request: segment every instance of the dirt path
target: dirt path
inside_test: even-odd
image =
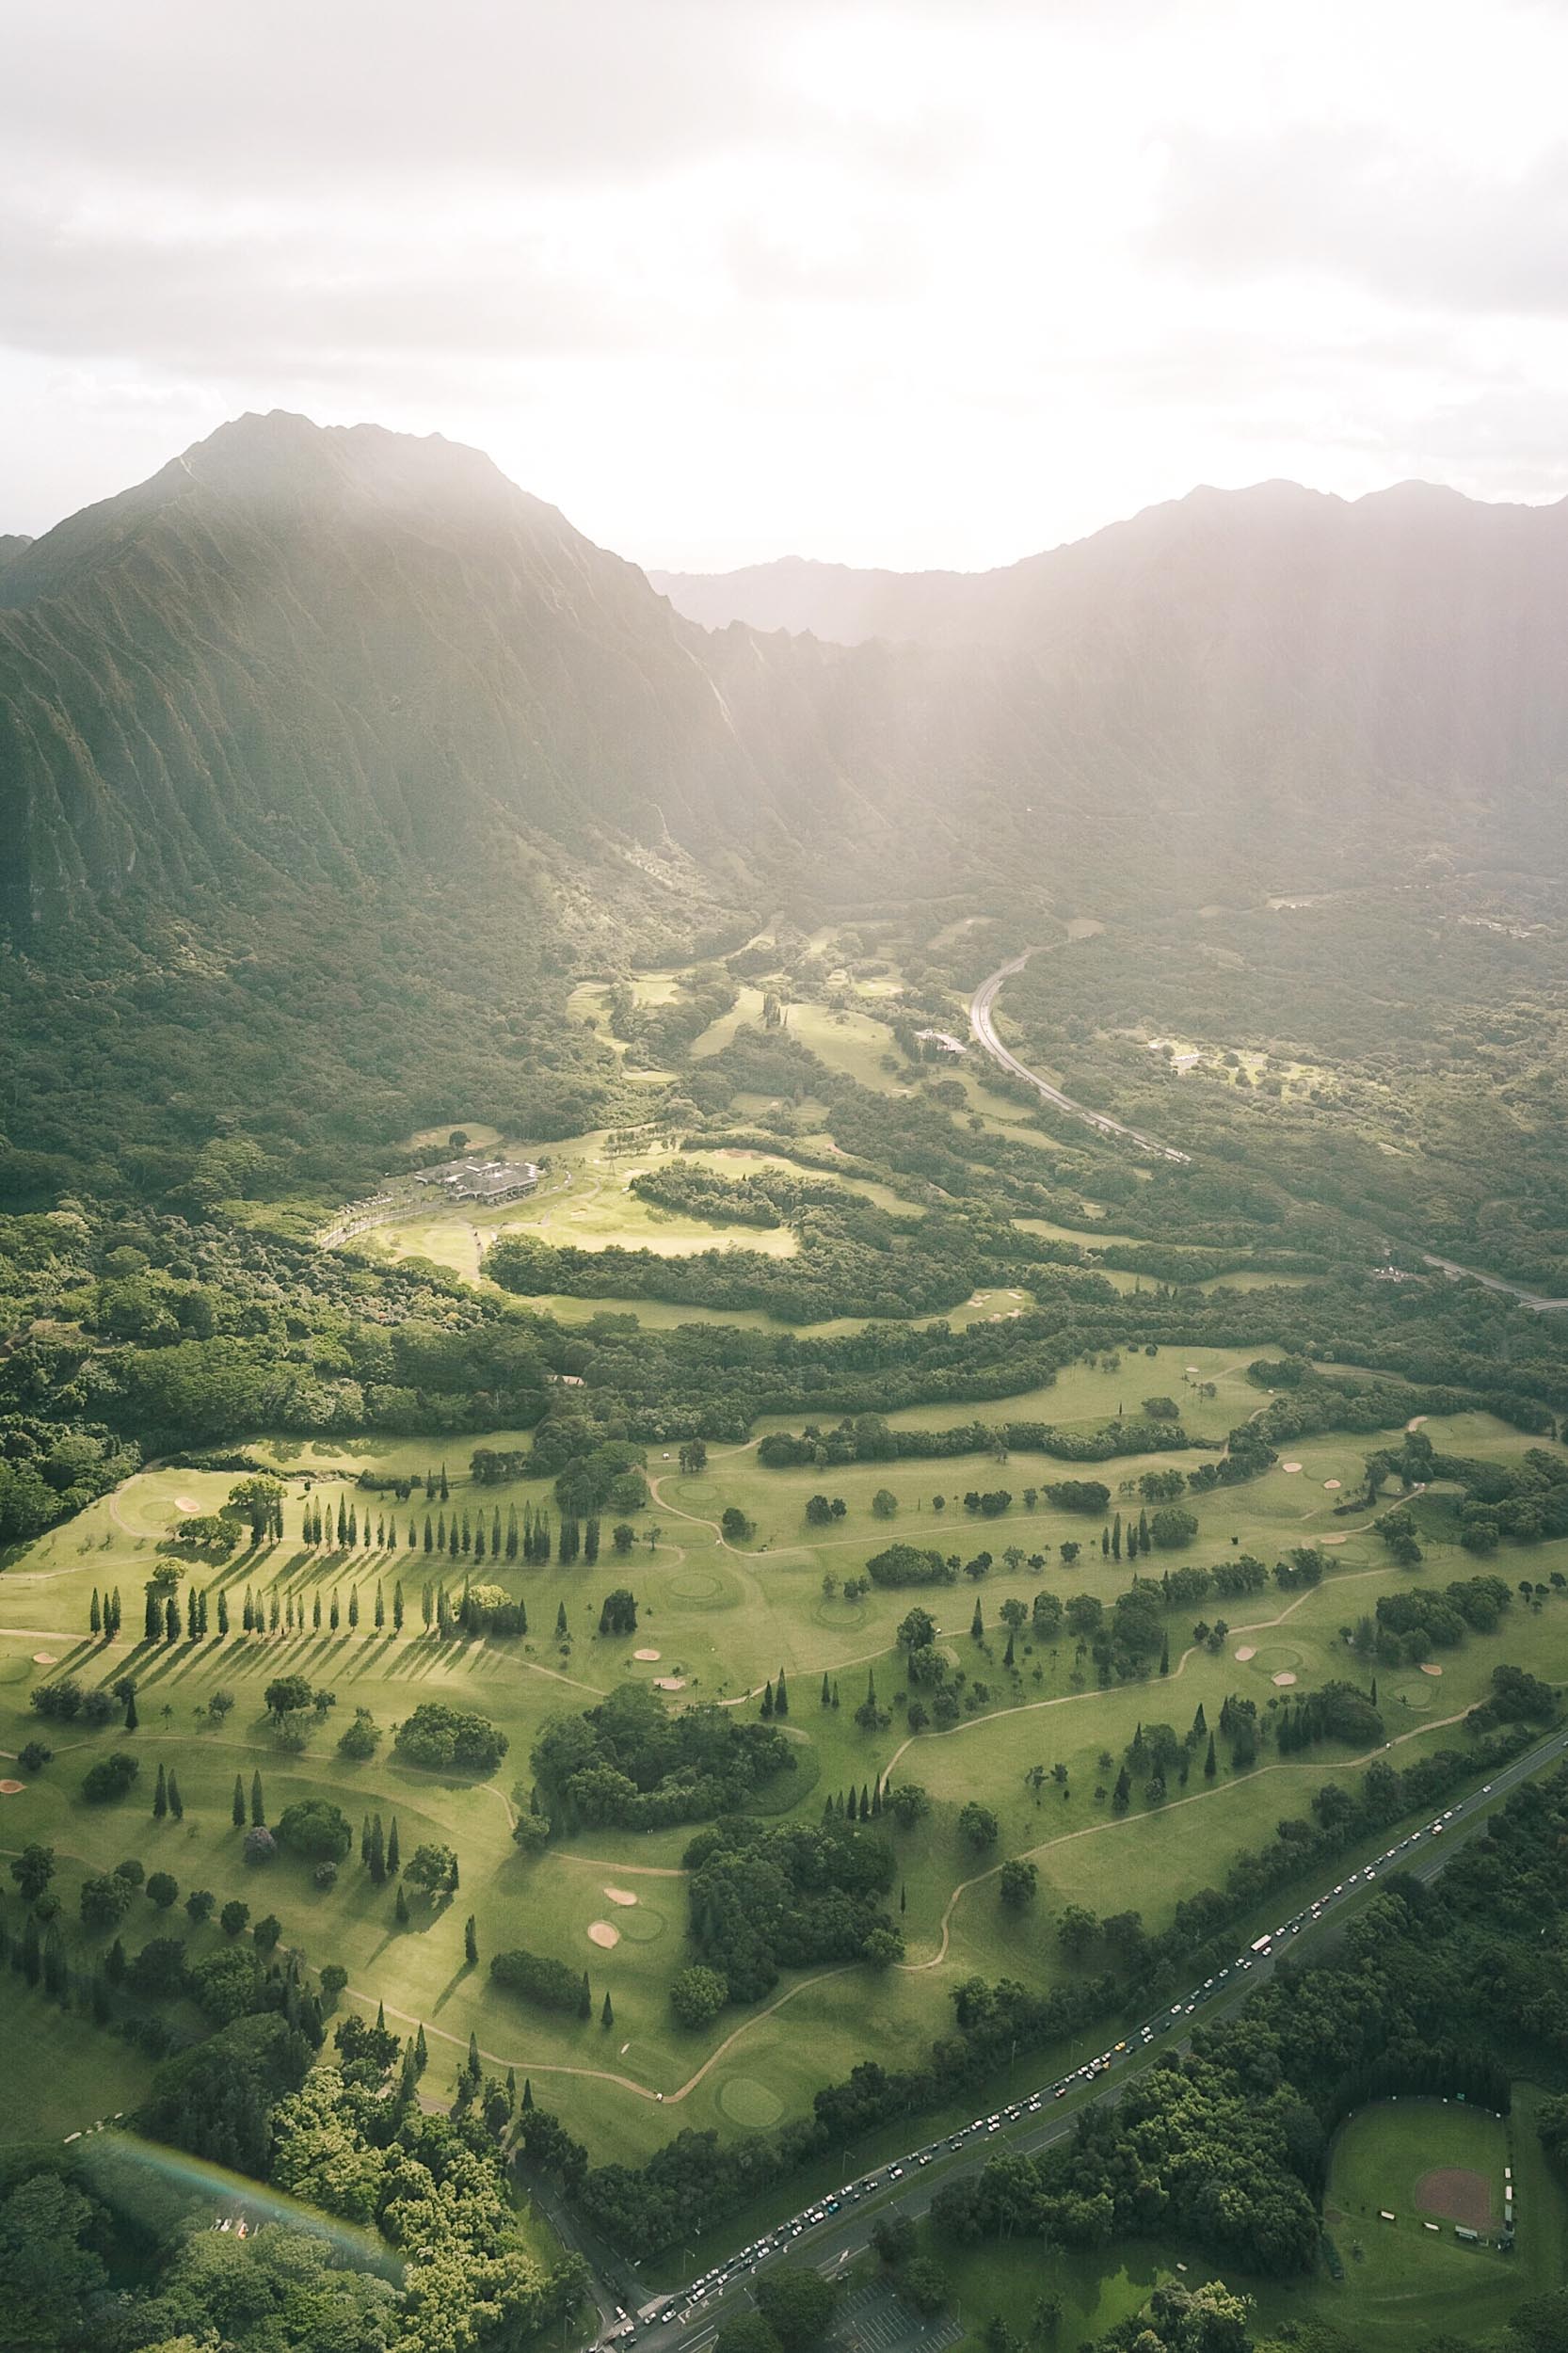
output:
[[[1447,1718],[1429,1720],[1360,1756],[1337,1760],[1304,1758],[1256,1767],[1222,1785],[1164,1802],[1158,1810],[1160,1817],[1225,1794],[1245,1783],[1274,1773],[1328,1772],[1359,1769],[1384,1755],[1388,1750],[1432,1732],[1464,1721],[1465,1710]],[[1018,1857],[1006,1857],[954,1888],[942,1913],[938,1949],[926,1961],[894,1964],[906,1974],[918,1974],[939,1965],[947,1959],[952,1916],[965,1894],[1000,1874],[1007,1861],[1043,1855],[1057,1848],[1147,1820],[1149,1815],[1129,1815],[1101,1819],[1021,1850]]]
[[[480,2057],[495,2069],[511,2068],[528,2074],[561,2075],[607,2083],[648,2101],[672,2106],[684,2101],[745,2034],[814,1985],[847,1972],[858,1964],[845,1963],[798,1981],[761,2009],[743,2020],[685,2081],[674,2091],[661,2092],[617,2072],[495,2054],[481,2047]],[[385,2014],[413,2027],[424,2024],[427,2040],[438,2039],[466,2053],[468,2040],[422,2021],[413,2014],[386,2004]],[[349,1995],[374,2013],[378,1998],[350,1986]]]

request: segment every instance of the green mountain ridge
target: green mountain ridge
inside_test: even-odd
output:
[[[326,431],[280,414],[229,424],[139,488],[70,520],[10,562],[0,588],[0,808],[17,855],[7,892],[12,922],[40,916],[80,892],[116,895],[132,885],[252,887],[256,860],[286,876],[341,882],[471,857],[499,827],[590,843],[599,827],[649,840],[766,824],[755,778],[684,638],[633,568],[581,538],[555,511],[513,487],[478,453],[360,427]]]
[[[15,936],[80,904],[216,888],[220,895],[487,867],[503,840],[600,872],[671,857],[736,906],[863,892],[1013,888],[1038,871],[1042,895],[1185,885],[1214,870],[1287,887],[1357,860],[1390,818],[1416,825],[1422,847],[1491,862],[1560,854],[1568,706],[1555,623],[1568,591],[1568,508],[1490,508],[1418,485],[1349,504],[1286,484],[1196,493],[998,574],[872,576],[884,618],[904,616],[904,643],[704,628],[472,450],[362,426],[326,429],[279,411],[229,424],[139,487],[74,517],[12,556],[0,572],[0,815],[12,849],[0,920]],[[844,576],[833,568],[786,567],[801,609]]]
[[[301,1182],[347,1182],[385,1140],[464,1111],[536,1138],[568,1133],[606,1109],[615,1065],[564,1014],[574,977],[728,951],[778,911],[799,924],[921,907],[998,915],[1020,945],[1073,911],[1128,916],[1355,882],[1390,856],[1413,872],[1559,871],[1563,858],[1568,686],[1556,642],[1568,591],[1568,508],[1490,508],[1418,485],[1350,504],[1288,485],[1197,493],[999,574],[888,585],[967,611],[920,644],[703,627],[473,449],[275,412],[232,422],[137,487],[72,517],[0,564],[0,1004],[9,1193],[35,1199],[86,1166],[103,1188],[111,1147],[166,1189],[213,1138],[271,1121],[285,1096]]]

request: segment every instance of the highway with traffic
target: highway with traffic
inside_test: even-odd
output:
[[[1181,2048],[1197,2024],[1208,2024],[1271,1977],[1279,1961],[1321,1944],[1380,1881],[1401,1871],[1425,1881],[1437,1875],[1459,1843],[1475,1832],[1507,1793],[1568,1753],[1568,1729],[1564,1727],[1494,1774],[1490,1781],[1337,1881],[1263,1934],[1215,1974],[1128,2030],[1096,2057],[1012,2103],[875,2168],[812,2203],[669,2296],[652,2298],[605,2330],[601,2343],[635,2344],[641,2353],[700,2353],[723,2322],[745,2307],[751,2281],[762,2269],[784,2261],[805,2262],[831,2277],[869,2248],[874,2223],[896,2213],[920,2217],[940,2186],[1010,2148],[1029,2154],[1071,2133],[1078,2112],[1088,2101],[1115,2099],[1132,2074],[1167,2048]]]

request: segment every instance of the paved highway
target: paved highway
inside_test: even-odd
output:
[[[1373,1862],[1352,1870],[1205,1982],[1140,2025],[1096,2058],[1025,2097],[869,2172],[817,2201],[674,2295],[646,2302],[634,2319],[606,2333],[644,2353],[701,2353],[722,2323],[746,2307],[750,2281],[759,2271],[784,2261],[806,2262],[831,2277],[868,2248],[873,2224],[896,2212],[920,2217],[939,2186],[979,2169],[1005,2147],[1031,2153],[1069,2134],[1083,2105],[1115,2099],[1132,2074],[1167,2048],[1182,2048],[1195,2023],[1209,2023],[1272,1976],[1279,1957],[1324,1941],[1348,1910],[1382,1879],[1400,1870],[1430,1880],[1508,1791],[1568,1753],[1567,1727],[1496,1772],[1489,1783],[1405,1837]]]
[[[1032,951],[1027,951],[990,975],[974,993],[969,1005],[970,1032],[981,1048],[1007,1072],[1035,1089],[1046,1100],[1103,1134],[1120,1136],[1145,1152],[1177,1164],[1191,1164],[1192,1156],[1116,1119],[1080,1104],[1028,1066],[1000,1041],[994,1023],[994,1002],[1002,982],[1023,969]],[[1513,1297],[1531,1310],[1544,1313],[1568,1310],[1568,1298],[1552,1297],[1503,1277],[1478,1270],[1436,1254],[1423,1251],[1424,1263],[1454,1279],[1469,1278],[1492,1290]]]
[[[1037,1090],[1047,1101],[1102,1133],[1123,1137],[1144,1150],[1170,1161],[1185,1164],[1191,1161],[1190,1154],[1161,1144],[1139,1130],[1080,1103],[1024,1064],[999,1040],[993,1021],[993,1002],[1002,982],[1023,969],[1032,952],[1027,951],[984,981],[969,1001],[970,1031],[982,1048],[1012,1075]]]

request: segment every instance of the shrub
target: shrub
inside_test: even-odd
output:
[[[889,1545],[866,1561],[867,1572],[872,1582],[883,1587],[904,1587],[953,1582],[955,1573],[937,1551],[900,1542]]]
[[[264,1705],[268,1714],[278,1720],[310,1707],[312,1697],[312,1688],[306,1677],[297,1673],[291,1673],[275,1679],[266,1686],[264,1694]]]
[[[788,2265],[759,2277],[754,2289],[757,2304],[786,2353],[804,2353],[826,2334],[838,2297],[837,2284],[806,2266]]]
[[[488,1718],[475,1712],[457,1710],[440,1702],[425,1702],[399,1726],[394,1744],[395,1752],[406,1761],[433,1769],[459,1769],[478,1773],[491,1772],[507,1752],[508,1739]]]
[[[355,1717],[340,1737],[337,1746],[339,1754],[353,1761],[364,1761],[374,1756],[382,1735],[370,1711],[362,1707],[356,1709]]]
[[[257,2007],[264,1974],[254,1953],[242,1947],[233,1946],[217,1950],[197,1962],[189,1972],[190,1992],[206,2015],[216,2025],[225,2025]]]
[[[458,1882],[457,1858],[451,1847],[426,1842],[417,1847],[403,1867],[404,1880],[415,1889],[434,1895],[455,1889]]]
[[[959,1833],[968,1845],[979,1851],[995,1845],[999,1834],[999,1824],[995,1812],[976,1801],[969,1801],[961,1809],[957,1818]]]
[[[728,1985],[724,1976],[710,1968],[696,1965],[688,1967],[678,1974],[670,1987],[670,2003],[673,2013],[680,2025],[694,2030],[711,2024],[728,2001]]]
[[[74,1677],[67,1676],[35,1688],[30,1694],[29,1704],[33,1710],[49,1721],[71,1721],[82,1710],[83,1695],[81,1687]]]
[[[134,1898],[134,1890],[128,1882],[118,1875],[104,1874],[88,1878],[83,1884],[80,1894],[80,1908],[83,1926],[89,1930],[105,1931],[116,1927],[124,1917]]]
[[[184,1945],[180,1939],[158,1936],[145,1945],[129,1966],[126,1982],[133,1992],[148,1999],[160,2000],[176,1998],[185,1991]]]
[[[583,1974],[563,1961],[519,1948],[496,1954],[489,1964],[492,1981],[539,2007],[575,2013],[582,2006]]]
[[[286,1849],[312,1862],[340,1862],[350,1853],[354,1836],[347,1818],[337,1805],[326,1800],[312,1799],[296,1801],[286,1808],[277,1823],[277,1841]]]
[[[1013,1911],[1023,1911],[1032,1904],[1036,1898],[1038,1875],[1036,1865],[1032,1862],[1015,1858],[1004,1864],[999,1876],[999,1896],[1004,1907]]]
[[[247,1864],[253,1866],[266,1864],[276,1856],[277,1845],[273,1833],[264,1825],[256,1825],[248,1832],[243,1844],[244,1858]]]
[[[1104,1482],[1089,1480],[1066,1480],[1048,1483],[1042,1491],[1055,1508],[1103,1515],[1111,1500],[1110,1489]]]
[[[136,1758],[120,1751],[98,1760],[87,1771],[82,1782],[82,1795],[89,1803],[104,1803],[123,1797],[137,1777],[140,1766]]]

